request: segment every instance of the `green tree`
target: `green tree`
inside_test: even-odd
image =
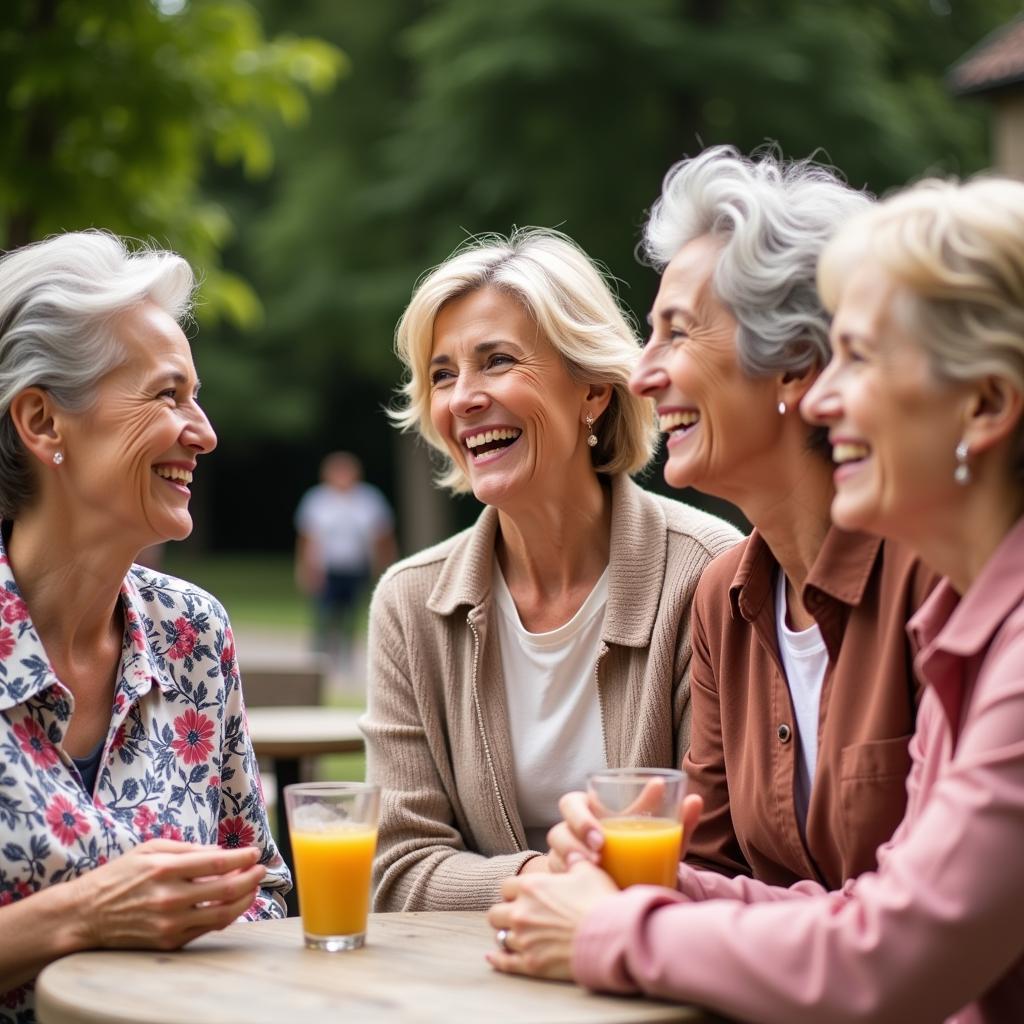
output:
[[[226,208],[205,196],[200,184],[207,159],[240,164],[249,177],[268,173],[273,162],[270,128],[276,120],[294,128],[308,115],[307,93],[329,88],[345,64],[339,49],[316,38],[265,37],[257,10],[241,0],[8,0],[0,17],[0,119],[4,144],[0,149],[0,245],[10,248],[60,230],[98,225],[123,234],[151,239],[182,252],[204,273],[202,314],[214,318],[221,313],[240,324],[254,324],[261,309],[255,293],[242,277],[221,268],[219,253],[231,235],[232,221]]]

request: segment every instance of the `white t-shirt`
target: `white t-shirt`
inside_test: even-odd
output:
[[[302,498],[295,514],[296,530],[310,539],[315,545],[323,565],[329,570],[358,572],[370,570],[375,542],[392,527],[392,514],[386,500],[378,489],[362,481],[344,492],[323,483],[311,488]]]
[[[547,851],[546,832],[559,820],[558,801],[567,791],[585,789],[587,773],[607,768],[597,684],[596,671],[608,591],[607,569],[571,621],[550,632],[534,634],[524,628],[498,563],[494,564],[494,590],[497,628],[508,710],[518,806],[530,850]]]
[[[794,710],[800,755],[797,767],[794,797],[801,829],[805,827],[812,785],[816,768],[820,698],[828,661],[827,649],[817,623],[802,631],[792,631],[787,624],[786,576],[780,569],[777,574],[776,610],[778,643]]]

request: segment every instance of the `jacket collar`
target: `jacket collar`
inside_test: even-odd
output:
[[[609,591],[603,633],[605,642],[634,647],[644,647],[650,642],[663,585],[667,555],[667,542],[664,511],[624,473],[610,478],[612,508],[611,521]],[[446,560],[427,602],[427,607],[439,615],[450,615],[462,606],[479,607],[490,597],[492,583],[493,563],[498,527],[497,509],[486,507],[475,525],[458,540]]]
[[[0,539],[0,711],[8,710],[60,683],[37,633],[13,575],[2,539]],[[126,705],[151,688],[154,682],[173,688],[172,680],[164,678],[159,660],[147,639],[145,605],[131,572],[121,585],[120,594],[125,613],[126,637],[131,639],[122,650],[114,701],[123,700]]]
[[[804,591],[815,590],[849,606],[860,604],[883,541],[879,537],[857,532],[849,532],[831,525],[805,582]],[[749,538],[742,558],[729,588],[733,616],[752,622],[758,617],[768,600],[773,596],[777,563],[762,535],[754,528]]]

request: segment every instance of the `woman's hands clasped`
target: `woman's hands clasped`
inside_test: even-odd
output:
[[[258,862],[260,851],[257,847],[223,848],[155,838],[68,883],[75,886],[82,948],[137,948],[176,949],[205,932],[226,927],[240,917],[255,900],[266,870]]]

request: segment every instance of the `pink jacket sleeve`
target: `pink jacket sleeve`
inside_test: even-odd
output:
[[[775,890],[746,880],[708,879],[704,872],[683,872],[680,893],[641,886],[606,899],[583,923],[574,945],[573,972],[579,983],[598,990],[633,991],[700,1004],[729,1015],[770,1023],[940,1021],[991,988],[1024,954],[1024,644],[1024,636],[994,644],[973,693],[952,761],[948,723],[934,690],[927,691],[914,740],[907,819],[880,854],[879,869],[852,882],[840,893],[816,895]]]

